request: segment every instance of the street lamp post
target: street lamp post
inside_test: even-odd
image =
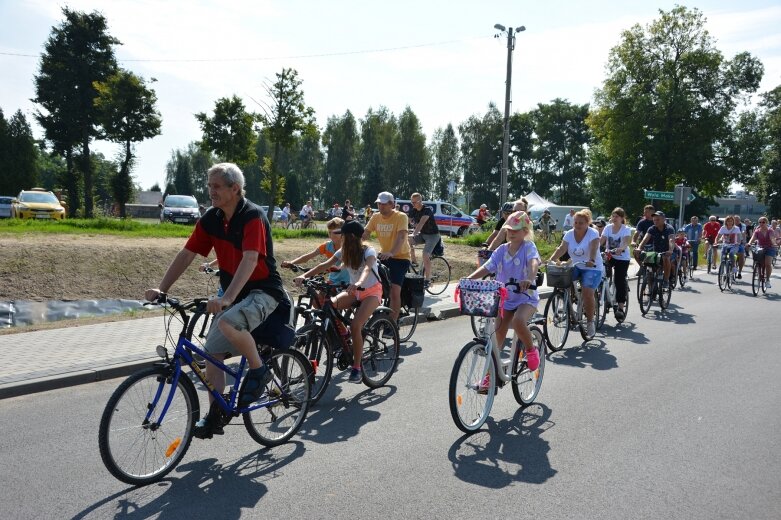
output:
[[[506,81],[505,104],[503,139],[500,190],[500,205],[507,201],[508,181],[509,147],[509,122],[511,98],[512,56],[515,44],[515,38],[514,34],[525,31],[525,26],[520,26],[514,29],[513,27],[506,28],[500,24],[495,24],[494,28],[507,34],[507,66]]]

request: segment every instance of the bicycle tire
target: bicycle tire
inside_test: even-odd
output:
[[[462,348],[457,357],[450,378],[448,394],[451,416],[456,426],[465,433],[471,433],[477,431],[484,424],[488,417],[493,403],[496,387],[496,367],[492,355],[486,353],[486,347],[481,341],[471,341]],[[480,393],[478,389],[481,383],[487,375],[489,385],[485,393]]]
[[[649,311],[654,298],[654,289],[655,279],[652,273],[648,272],[643,279],[638,298],[640,302],[640,310],[642,315],[645,316]]]
[[[585,315],[585,306],[583,301],[583,292],[582,283],[579,286],[577,306],[575,306],[577,310],[575,316],[579,318],[576,323],[581,336],[585,342],[593,338],[589,337],[587,333],[587,319]],[[595,302],[595,308],[596,306],[596,300]]]
[[[689,251],[688,258],[688,279],[692,279],[694,275],[694,270],[695,270],[693,262],[694,258],[692,253],[690,252]],[[699,252],[698,250],[698,254],[699,256]]]
[[[293,222],[287,227],[294,229],[294,230],[298,230],[301,229],[301,225],[300,221],[297,220]]]
[[[520,350],[513,373],[512,388],[514,397],[519,404],[525,407],[533,403],[539,394],[543,379],[545,364],[545,344],[542,330],[537,326],[530,326],[530,331],[533,340],[533,344],[538,351],[539,357],[539,365],[537,369],[533,371],[529,370],[522,350]],[[518,349],[522,348],[521,344]]]
[[[669,305],[674,287],[674,285],[668,282],[666,289],[662,283],[661,287],[659,289],[659,301],[661,309],[668,309]]]
[[[570,325],[569,322],[569,290],[565,291],[555,290],[546,304],[544,311],[543,333],[548,349],[554,352],[561,350],[564,346],[568,337]]]
[[[754,296],[758,296],[760,289],[760,276],[761,272],[760,268],[755,264],[753,268],[752,281],[752,292]]]
[[[102,414],[99,427],[98,440],[101,458],[108,471],[117,479],[128,484],[139,486],[157,482],[175,468],[185,455],[190,445],[195,424],[199,420],[200,406],[196,390],[190,379],[181,372],[163,423],[157,424],[157,419],[165,404],[170,391],[171,367],[157,365],[145,368],[131,375],[123,381],[110,397]],[[151,401],[162,390],[156,407],[151,407]],[[151,412],[150,419],[145,418]]]
[[[377,388],[386,384],[393,374],[397,367],[399,359],[400,342],[398,335],[398,329],[389,316],[382,314],[372,316],[363,329],[364,335],[363,352],[361,362],[363,383],[370,388]],[[387,332],[391,332],[392,338],[383,337]]]
[[[449,263],[444,257],[438,256],[432,256],[430,259],[430,282],[425,291],[432,295],[438,295],[443,293],[449,285],[451,276],[451,268]]]
[[[688,268],[680,269],[678,275],[679,286],[682,290],[683,289],[688,280]]]
[[[719,267],[718,274],[718,284],[720,291],[724,291],[727,287],[727,282],[728,274],[726,262],[722,262]]]
[[[598,330],[604,325],[609,306],[607,304],[605,290],[605,284],[603,280],[598,287],[595,296],[595,312],[594,316],[595,320],[595,329]]]
[[[274,351],[270,358],[265,361],[274,376],[273,381],[267,386],[269,390],[265,398],[273,403],[242,413],[245,427],[250,436],[257,442],[267,447],[274,447],[288,441],[299,429],[306,417],[310,405],[313,380],[313,371],[309,360],[299,351],[290,349]]]
[[[313,323],[303,327],[296,331],[296,337],[293,348],[303,354],[309,361],[313,369],[313,385],[311,394],[311,404],[316,403],[324,394],[332,377],[334,358],[333,348],[327,334],[317,324]]]
[[[638,272],[637,283],[637,298],[638,304],[642,306],[643,303],[641,299],[641,289],[642,281],[646,278],[647,269],[642,263]]]
[[[484,330],[487,325],[489,318],[481,316],[470,315],[470,323],[475,339],[478,339],[483,337],[485,333]]]
[[[399,316],[397,322],[397,326],[400,344],[409,341],[416,329],[419,318],[419,308],[416,307],[411,309],[405,305],[402,305],[399,312]]]

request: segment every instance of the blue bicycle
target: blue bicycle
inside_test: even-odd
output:
[[[233,418],[242,415],[244,424],[251,437],[264,446],[275,446],[286,442],[298,431],[308,412],[314,378],[312,366],[306,357],[293,349],[276,350],[271,347],[288,347],[294,336],[287,337],[274,322],[287,324],[287,317],[283,316],[291,307],[281,304],[254,333],[262,360],[270,369],[274,377],[259,400],[246,407],[238,407],[238,397],[247,358],[241,357],[237,368],[230,368],[185,338],[191,312],[204,306],[207,300],[203,298],[184,303],[162,294],[157,303],[167,304],[166,337],[173,344],[170,327],[177,314],[183,325],[172,356],[164,345],[159,345],[156,352],[163,360],[129,376],[112,394],[102,415],[99,428],[99,447],[102,460],[111,474],[121,481],[135,485],[146,485],[158,481],[175,468],[187,452],[200,414],[199,400],[194,383],[183,369],[187,365],[214,398],[209,412],[219,418],[223,427]],[[224,395],[216,391],[194,359],[194,354],[198,354],[232,377],[233,381]]]

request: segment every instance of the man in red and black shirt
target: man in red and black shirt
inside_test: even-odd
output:
[[[198,254],[206,257],[214,248],[220,268],[220,285],[225,289],[224,296],[209,300],[206,311],[219,315],[210,329],[204,349],[217,359],[223,359],[228,352],[246,357],[250,368],[244,381],[239,399],[239,407],[248,406],[263,394],[272,375],[261,361],[251,331],[260,325],[276,308],[280,300],[286,297],[273,255],[273,247],[269,223],[262,209],[244,198],[244,177],[240,169],[233,163],[221,163],[213,166],[208,172],[208,186],[212,207],[201,217],[188,241],[172,262],[158,287],[145,292],[146,300],[155,301],[162,292],[167,292]],[[211,438],[213,434],[222,434],[222,424],[207,415],[196,425],[195,436],[201,438]],[[206,369],[208,378],[220,394],[225,386],[224,372],[209,362]]]

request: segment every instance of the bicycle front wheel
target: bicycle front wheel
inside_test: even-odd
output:
[[[548,348],[553,352],[561,350],[566,342],[569,332],[569,301],[568,292],[563,292],[556,289],[546,304],[544,312],[545,320],[543,324],[544,337]]]
[[[311,324],[303,327],[296,332],[296,338],[293,348],[302,353],[309,361],[313,369],[313,383],[311,400],[312,404],[316,403],[324,394],[331,379],[334,361],[333,350],[326,334],[317,324]]]
[[[640,287],[638,298],[640,302],[640,310],[642,315],[645,316],[649,311],[654,298],[654,290],[655,278],[653,272],[648,272],[648,274],[643,278],[641,288]]]
[[[449,404],[451,415],[457,427],[464,432],[469,433],[476,431],[484,424],[488,417],[491,409],[495,393],[496,378],[495,367],[492,356],[486,352],[486,346],[479,341],[471,341],[463,347],[457,358],[452,371],[449,386]]]
[[[729,278],[730,274],[729,269],[726,262],[722,262],[719,267],[718,274],[718,284],[720,291],[724,292],[723,291],[728,288]]]
[[[426,290],[430,295],[438,295],[444,292],[447,288],[449,286],[451,274],[451,268],[446,259],[440,256],[432,256],[430,260],[430,282]]]
[[[529,370],[523,350],[523,345],[519,345],[519,354],[513,374],[512,388],[514,397],[519,404],[526,406],[534,402],[539,393],[542,384],[545,362],[545,345],[542,331],[536,326],[531,326],[530,331],[532,336],[534,348],[538,350],[539,356],[539,365],[537,369],[533,371]]]
[[[400,309],[397,322],[399,341],[403,343],[409,340],[413,335],[417,325],[419,317],[419,308],[410,308],[404,304]]]
[[[757,296],[760,290],[760,278],[761,274],[758,266],[754,265],[753,269],[752,280],[752,291],[754,296]]]
[[[103,412],[99,427],[99,451],[104,464],[111,474],[121,481],[133,485],[145,485],[156,482],[172,471],[185,455],[192,439],[193,428],[199,417],[199,401],[193,384],[181,371],[175,388],[172,384],[172,369],[162,366],[152,366],[132,374],[112,394]],[[161,415],[167,404],[165,414],[161,420]]]
[[[603,326],[606,319],[606,315],[608,310],[608,306],[605,300],[606,292],[606,285],[603,280],[598,287],[595,293],[595,312],[594,317],[596,330],[599,330]]]
[[[659,294],[659,301],[661,309],[668,309],[670,301],[672,292],[674,288],[673,283],[668,283],[666,289],[663,284],[658,284]],[[671,279],[675,278],[674,277],[671,272]]]
[[[384,385],[390,379],[398,364],[400,342],[397,328],[389,316],[382,314],[372,317],[364,328],[364,344],[361,362],[363,383],[372,388],[376,388]]]
[[[300,351],[290,349],[274,352],[269,359],[265,360],[273,375],[273,381],[269,383],[265,402],[261,401],[252,404],[262,406],[243,413],[244,424],[250,436],[257,442],[268,447],[280,445],[290,439],[298,430],[306,417],[310,405],[313,382],[313,371],[310,362]]]

